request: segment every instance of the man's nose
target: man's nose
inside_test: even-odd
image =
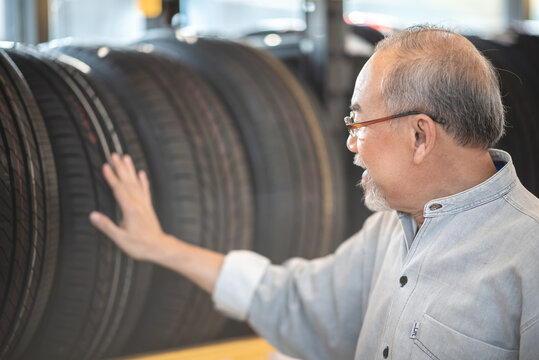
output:
[[[347,139],[346,144],[348,150],[354,153],[357,153],[357,137],[355,136],[349,135]]]

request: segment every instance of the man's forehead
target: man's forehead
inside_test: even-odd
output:
[[[358,75],[356,79],[354,89],[351,100],[350,109],[356,111],[360,111],[360,104],[358,103],[358,99],[362,93],[368,92],[368,81],[371,75],[371,70],[370,59],[362,69]]]
[[[360,98],[371,97],[368,95],[374,95],[378,96],[380,93],[380,88],[382,76],[381,72],[383,71],[384,66],[380,66],[380,62],[384,63],[383,59],[379,56],[373,55],[366,63],[358,75],[355,82],[354,91],[351,100],[350,108],[355,111],[361,111],[361,104],[358,102]]]
[[[365,88],[366,84],[368,80],[371,76],[373,65],[373,60],[372,56],[365,64],[359,73],[357,77],[355,82],[354,91],[358,91],[364,88]]]

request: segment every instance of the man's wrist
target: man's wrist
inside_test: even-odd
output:
[[[194,245],[180,240],[171,235],[165,234],[155,241],[155,246],[148,253],[146,259],[156,264],[167,268],[188,278],[210,294],[213,290],[215,283],[221,269],[225,256],[217,252]]]
[[[172,256],[176,256],[181,253],[177,248],[180,247],[184,244],[180,240],[171,235],[163,233],[154,241],[155,245],[148,251],[147,256],[147,260],[154,263],[161,265],[166,266],[167,260],[169,258]]]

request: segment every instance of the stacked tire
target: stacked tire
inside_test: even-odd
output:
[[[0,358],[7,359],[18,357],[32,338],[41,319],[51,290],[55,269],[60,223],[57,180],[51,146],[40,113],[27,85],[12,60],[4,51],[0,50],[0,117],[1,121],[0,134],[0,250]]]
[[[137,168],[147,170],[152,186],[153,201],[164,230],[188,242],[223,252],[239,248],[254,249],[280,261],[292,256],[314,257],[328,253],[342,240],[344,188],[335,153],[324,138],[315,104],[282,65],[267,55],[238,44],[204,39],[194,46],[166,36],[125,48],[66,46],[37,50],[18,45],[1,51],[0,93],[1,131],[1,228],[0,359],[97,359],[168,348],[216,339],[232,328],[228,320],[214,311],[210,297],[180,276],[162,268],[130,259],[88,223],[88,214],[96,209],[121,222],[121,214],[100,171],[113,153],[130,154]],[[223,56],[223,65],[211,64],[214,74],[194,65],[209,56]],[[192,53],[190,58],[176,55],[185,51]]]

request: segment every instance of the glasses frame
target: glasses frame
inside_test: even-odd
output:
[[[429,117],[434,121],[440,124],[444,123],[433,116],[427,113],[419,111],[409,111],[393,115],[361,122],[355,122],[353,121],[355,117],[355,112],[351,111],[349,115],[344,118],[345,124],[350,135],[355,136],[354,131],[366,126],[386,121],[407,116],[423,114]]]

